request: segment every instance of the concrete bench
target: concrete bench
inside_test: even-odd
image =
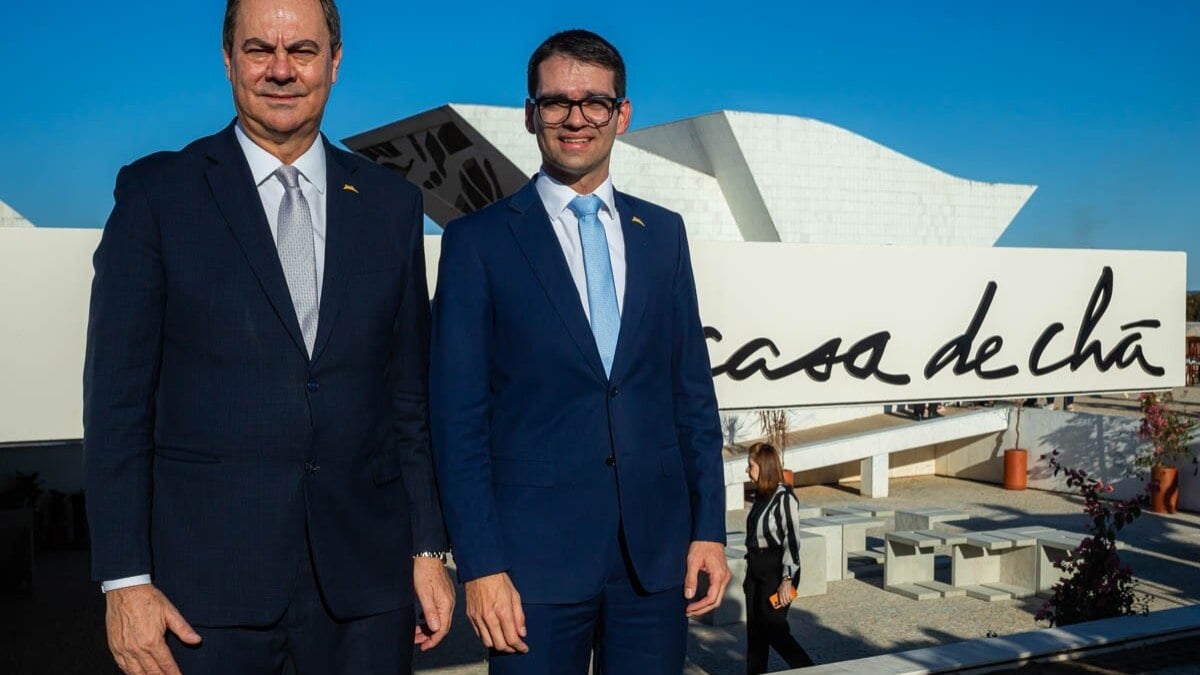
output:
[[[885,561],[885,553],[881,550],[875,550],[867,548],[864,541],[864,546],[858,547],[844,544],[847,561],[847,576],[854,577],[879,573],[875,566],[881,567]],[[874,505],[844,504],[840,505],[823,507],[824,516],[854,516],[874,518],[884,520],[882,527],[887,528],[887,521],[894,517],[895,512],[892,508]],[[855,567],[852,563],[857,561],[866,564]]]
[[[937,507],[898,510],[895,511],[895,531],[914,531],[929,530],[939,523],[969,520],[969,514],[955,510]]]
[[[984,532],[964,532],[965,542],[954,544],[952,548],[952,584],[956,587],[963,588],[968,596],[987,601],[994,601],[1033,596],[1037,583],[1036,548],[1037,536],[1011,530],[995,530]]]
[[[988,601],[1030,597],[1035,594],[1044,595],[1064,574],[1053,565],[1075,549],[1088,535],[1064,531],[1042,526],[1028,526],[973,532],[949,533],[931,530],[890,532],[885,534],[884,589],[918,600],[952,596],[947,590],[953,589],[954,593]],[[949,546],[951,550],[951,585],[934,582],[934,547]]]
[[[843,527],[841,523],[831,522],[823,518],[800,519],[796,526],[797,532],[805,532],[820,536],[824,549],[825,577],[826,581],[833,581],[842,579],[844,566],[843,547]]]
[[[883,553],[869,550],[866,544],[866,534],[868,530],[883,527],[886,523],[885,519],[847,514],[845,515],[827,515],[819,520],[841,524],[843,528],[842,539],[843,562],[840,579],[855,578],[862,575],[851,571],[851,560],[856,559],[860,560],[869,559],[873,564],[879,564],[883,562]]]
[[[800,551],[801,574],[796,589],[797,597],[808,597],[826,594],[828,577],[825,557],[827,550],[823,536],[811,532],[801,531],[796,533]]]
[[[797,505],[797,517],[801,519],[821,517],[822,511],[821,507],[802,503]]]
[[[882,527],[886,521],[882,519],[852,515],[834,515],[811,520],[817,520],[840,524],[843,528],[843,550],[861,550],[866,548],[866,530]]]
[[[1052,594],[1051,588],[1066,575],[1063,571],[1055,567],[1055,563],[1065,558],[1076,549],[1087,535],[1058,530],[1051,530],[1037,535],[1036,550],[1036,591],[1039,596],[1048,597]]]
[[[885,520],[851,515],[840,515],[798,520],[797,528],[827,537],[826,562],[829,580],[852,578],[860,575],[850,573],[849,559],[866,557],[878,562],[876,553],[866,549],[866,530],[883,526]]]
[[[964,535],[925,530],[921,531],[899,531],[885,533],[884,589],[917,600],[924,600],[942,597],[956,597],[964,595],[965,591],[935,580],[935,547],[952,545],[965,542]]]
[[[894,516],[895,512],[893,509],[882,506],[850,504],[844,504],[840,505],[823,507],[823,515],[827,516],[848,515],[854,515],[863,517],[880,518],[890,518]]]

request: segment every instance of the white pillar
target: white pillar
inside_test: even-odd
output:
[[[726,504],[727,511],[739,510],[745,508],[745,494],[744,483],[739,481],[725,486]]]
[[[880,498],[888,496],[888,486],[889,454],[880,454],[861,460],[861,496]]]

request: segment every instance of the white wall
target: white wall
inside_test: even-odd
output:
[[[21,441],[79,439],[82,435],[82,372],[87,311],[92,273],[91,257],[102,231],[95,229],[0,228],[0,443]]]
[[[1028,451],[1028,488],[1070,492],[1063,474],[1056,477],[1044,456],[1058,449],[1062,465],[1083,470],[1114,485],[1113,498],[1127,499],[1143,488],[1146,478],[1136,476],[1131,460],[1144,444],[1135,436],[1141,418],[1091,413],[1025,409],[1021,415],[1020,445]],[[1016,412],[1010,414],[1009,430],[1000,437],[991,437],[953,448],[940,448],[938,452],[937,474],[996,483],[1003,483],[1003,451],[1016,445]],[[1200,477],[1192,476],[1192,464],[1186,464],[1180,468],[1180,508],[1191,511],[1200,511]],[[1200,441],[1193,445],[1193,452],[1200,451]]]

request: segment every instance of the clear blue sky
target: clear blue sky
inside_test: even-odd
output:
[[[1125,2],[934,1],[924,2],[722,2],[482,3],[343,0],[345,58],[323,127],[336,140],[448,102],[519,105],[524,97],[524,62],[537,43],[554,30],[587,26],[614,41],[627,60],[635,128],[722,109],[791,114],[832,122],[955,175],[980,180],[1037,184],[1039,189],[1002,238],[1001,245],[1183,250],[1189,252],[1189,288],[1200,288],[1200,1]],[[233,114],[220,56],[221,2],[127,0],[119,3],[67,2],[7,3],[0,61],[6,65],[5,96],[0,103],[0,197],[40,226],[100,227],[111,206],[111,188],[118,166],[157,149],[176,148],[225,124]]]

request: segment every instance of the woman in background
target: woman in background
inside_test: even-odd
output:
[[[791,635],[786,612],[796,594],[795,589],[800,577],[799,547],[795,529],[798,518],[798,501],[790,489],[783,484],[783,472],[779,453],[772,445],[757,442],[749,450],[747,474],[757,487],[757,495],[748,517],[746,529],[747,570],[744,588],[747,607],[747,675],[756,675],[767,671],[769,648],[774,648],[791,668],[813,665],[810,657]]]

